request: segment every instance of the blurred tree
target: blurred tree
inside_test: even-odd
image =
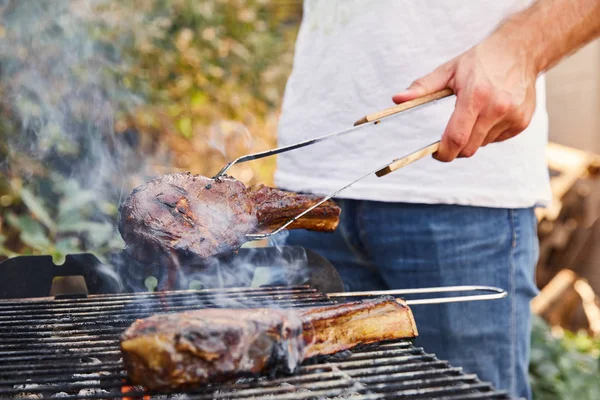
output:
[[[275,145],[276,113],[281,101],[284,85],[291,68],[294,41],[301,12],[301,2],[242,1],[244,0],[199,2],[192,0],[179,0],[168,2],[153,0],[128,2],[124,5],[109,4],[112,11],[122,15],[130,15],[129,20],[142,15],[144,30],[134,24],[125,24],[111,31],[114,41],[121,37],[128,37],[131,70],[122,78],[126,87],[142,89],[149,99],[148,106],[144,106],[117,122],[119,128],[134,126],[136,130],[159,136],[177,156],[173,161],[175,167],[209,175],[214,173],[227,161],[247,152],[265,149]],[[273,159],[239,171],[241,179],[248,182],[254,180],[267,181],[271,179]]]

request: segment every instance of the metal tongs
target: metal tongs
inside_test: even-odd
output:
[[[218,179],[226,173],[233,165],[282,153],[297,149],[345,135],[360,129],[371,123],[375,125],[386,118],[399,113],[449,96],[453,94],[452,89],[446,89],[421,97],[412,100],[384,110],[370,114],[355,122],[354,127],[315,138],[270,150],[242,156],[226,164],[213,178]],[[373,174],[382,177],[437,151],[439,146],[439,140],[390,162],[360,177],[326,196],[318,202],[297,215],[278,228],[270,232],[264,233],[246,234],[246,240],[258,240],[267,238],[280,232],[300,218],[328,200],[359,181]]]

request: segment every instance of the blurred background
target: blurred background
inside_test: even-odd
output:
[[[51,254],[58,263],[67,254],[89,252],[101,257],[123,245],[116,229],[117,206],[132,188],[153,175],[180,170],[212,176],[227,161],[241,155],[273,147],[284,86],[292,65],[294,41],[302,14],[302,0],[242,0],[20,1],[0,0],[0,260],[19,255]],[[535,318],[531,370],[536,399],[595,398],[600,391],[600,306],[596,293],[600,293],[600,177],[600,42],[593,42],[546,74],[551,143],[547,149],[554,199],[552,207],[539,211],[540,258],[537,277],[541,292],[532,305]],[[248,184],[258,182],[272,184],[273,158],[236,167],[235,176]]]

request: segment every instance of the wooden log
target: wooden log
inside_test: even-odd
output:
[[[600,308],[598,305],[598,298],[591,287],[585,279],[577,279],[574,284],[574,288],[582,299],[582,306],[588,321],[590,330],[594,336],[600,336]]]
[[[577,278],[576,274],[572,271],[566,269],[559,272],[540,292],[531,302],[531,309],[534,314],[539,315],[543,313],[568,289],[572,287]]]

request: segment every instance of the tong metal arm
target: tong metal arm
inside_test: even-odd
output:
[[[265,151],[242,156],[226,164],[212,179],[217,179],[222,176],[235,164],[249,161],[271,156],[293,150],[328,140],[332,138],[344,135],[360,128],[360,126],[354,126],[354,127],[315,138],[285,146]]]
[[[459,292],[488,292],[485,294],[479,294],[444,297],[434,297],[425,299],[405,300],[408,305],[436,304],[474,301],[481,301],[499,299],[506,297],[508,292],[497,287],[489,286],[467,285],[461,286],[456,286],[436,287],[412,289],[387,290],[375,291],[329,293],[328,297],[332,298],[339,297],[365,297],[391,295],[427,294],[436,293]]]
[[[217,179],[225,174],[232,166],[236,164],[267,157],[304,147],[348,134],[363,127],[364,124],[370,123],[377,124],[383,119],[409,109],[447,97],[453,94],[452,89],[446,89],[408,101],[404,103],[367,115],[354,123],[353,127],[340,131],[281,147],[265,151],[242,156],[226,164],[213,178]],[[387,172],[377,175],[382,176],[396,169],[392,169]]]

